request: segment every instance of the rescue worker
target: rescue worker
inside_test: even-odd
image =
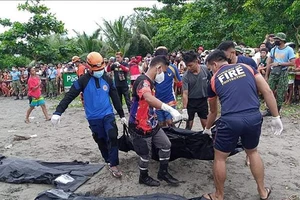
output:
[[[177,103],[174,88],[173,86],[175,81],[175,83],[181,82],[181,78],[178,71],[177,67],[171,64],[170,64],[167,69],[165,73],[164,71],[164,76],[161,76],[155,80],[155,89],[156,87],[155,97],[164,103],[174,108],[176,108]],[[162,127],[167,126],[173,126],[172,115],[171,117],[170,113],[165,111],[161,109],[157,109],[156,112],[157,117],[159,125]],[[168,49],[163,46],[159,46],[161,47],[157,47],[156,52],[155,50],[154,56],[165,56],[168,60]]]
[[[133,85],[132,101],[133,103],[131,109],[129,123],[129,132],[132,136],[133,140],[133,145],[136,152],[140,157],[139,164],[140,174],[139,179],[139,183],[149,186],[159,186],[160,182],[154,179],[148,175],[148,164],[150,159],[152,143],[159,149],[159,156],[160,166],[157,178],[165,181],[171,185],[177,186],[180,182],[168,173],[168,166],[171,150],[171,143],[165,133],[160,127],[157,120],[154,116],[155,114],[153,108],[161,109],[170,113],[175,121],[181,120],[182,118],[181,114],[176,110],[170,106],[162,102],[154,96],[154,81],[161,79],[161,78],[167,70],[169,63],[165,56],[157,56],[152,59],[148,70],[146,73],[139,76]]]
[[[208,88],[209,107],[210,112],[208,116],[206,127],[203,133],[211,134],[211,128],[218,114],[218,99],[220,100],[221,106],[221,116],[216,125],[217,129],[217,133],[214,139],[214,163],[213,170],[216,192],[211,194],[204,195],[201,200],[224,200],[224,185],[226,177],[226,159],[235,148],[240,137],[243,146],[250,160],[250,168],[257,185],[257,189],[261,199],[268,199],[271,193],[271,189],[265,187],[264,180],[264,168],[262,160],[257,150],[261,133],[261,128],[263,120],[259,109],[260,105],[257,91],[261,92],[272,114],[272,127],[276,136],[282,134],[283,126],[278,111],[275,98],[270,88],[259,72],[248,65],[240,63],[234,64],[228,64],[228,59],[222,50],[214,50],[208,57],[206,61],[208,66],[214,73]]]
[[[92,52],[87,55],[87,63],[89,68],[89,72],[81,76],[78,80],[74,82],[69,91],[61,101],[57,107],[51,119],[53,125],[57,125],[60,121],[61,116],[67,108],[70,103],[82,92],[85,100],[84,103],[85,113],[96,144],[97,143],[105,162],[109,164],[109,169],[113,176],[119,178],[122,176],[122,172],[116,167],[119,165],[118,150],[118,139],[117,141],[118,131],[110,99],[111,98],[113,104],[121,119],[121,124],[127,123],[118,95],[117,91],[111,79],[106,74],[104,69],[105,65],[103,58],[98,52]]]

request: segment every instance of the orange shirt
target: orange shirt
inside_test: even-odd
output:
[[[78,77],[79,77],[85,74],[85,70],[86,68],[83,64],[79,64],[78,67],[77,73]]]

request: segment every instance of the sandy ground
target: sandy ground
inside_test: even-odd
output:
[[[91,136],[82,108],[71,107],[63,114],[60,128],[51,127],[51,122],[45,122],[40,108],[33,111],[30,125],[24,123],[25,113],[28,107],[27,99],[15,101],[11,98],[0,97],[0,101],[2,108],[2,114],[0,118],[0,154],[7,156],[35,159],[46,161],[69,161],[78,160],[99,163],[103,162],[99,151]],[[121,180],[114,179],[105,168],[95,175],[75,192],[84,193],[88,192],[100,196],[122,196],[161,193],[177,194],[190,198],[200,196],[204,193],[213,191],[212,161],[179,159],[170,163],[170,172],[183,182],[179,187],[171,187],[164,183],[158,188],[151,188],[138,184],[138,178],[137,157],[134,152],[126,153],[120,152],[120,167],[123,171],[124,175]],[[285,129],[282,136],[274,136],[270,129],[270,119],[265,118],[259,149],[265,165],[265,177],[266,185],[272,188],[272,199],[277,200],[287,199],[291,195],[300,195],[300,121],[284,116],[283,121]],[[227,179],[225,187],[226,199],[243,199],[248,200],[259,199],[256,189],[256,185],[249,168],[245,166],[245,153],[243,152],[228,159],[227,172]],[[33,200],[41,192],[52,187],[51,185],[26,184],[9,184],[0,182],[0,200]],[[20,141],[12,141],[15,134],[26,136],[36,134],[38,137]],[[152,161],[150,165],[150,174],[156,177],[158,162]],[[53,106],[58,102],[53,100],[46,100],[49,113],[53,113]],[[199,124],[196,120],[194,130],[200,130]],[[12,143],[11,149],[4,147]],[[123,134],[120,127],[119,135]]]

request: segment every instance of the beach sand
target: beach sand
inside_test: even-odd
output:
[[[60,126],[56,128],[52,127],[51,122],[45,120],[40,108],[35,109],[31,115],[31,124],[24,123],[25,115],[28,105],[28,100],[21,100],[15,101],[11,98],[0,97],[2,112],[0,119],[0,154],[7,156],[29,159],[34,159],[51,162],[56,161],[88,161],[92,163],[103,163],[100,153],[95,142],[93,141],[83,109],[76,106],[67,109],[62,116]],[[137,157],[134,152],[125,153],[120,151],[120,168],[123,172],[122,179],[113,178],[106,167],[96,174],[75,192],[82,193],[88,192],[97,196],[111,197],[159,193],[178,194],[187,198],[198,197],[205,193],[214,191],[212,168],[212,161],[178,159],[170,163],[170,173],[183,182],[177,187],[172,187],[163,182],[160,187],[153,188],[138,184],[138,176]],[[272,199],[277,200],[287,199],[291,195],[300,195],[300,121],[291,117],[283,117],[284,131],[280,137],[272,134],[270,126],[270,118],[264,118],[262,134],[259,146],[259,151],[265,164],[265,182],[267,186],[272,188]],[[249,167],[245,166],[245,152],[240,153],[227,160],[227,180],[225,184],[225,198],[232,200],[238,199],[251,200],[259,199],[255,182],[251,174]],[[41,192],[54,186],[49,185],[29,184],[11,184],[0,182],[0,200],[33,200]],[[155,161],[151,161],[149,169],[151,175],[156,178],[159,163]],[[49,114],[53,113],[57,100],[46,100]],[[34,134],[38,136],[27,140],[13,141],[14,135],[29,136]],[[198,118],[196,118],[194,130],[201,130]],[[117,115],[120,137],[122,134],[122,129]]]

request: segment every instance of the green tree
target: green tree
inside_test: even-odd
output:
[[[131,44],[132,34],[132,27],[128,20],[131,18],[122,16],[121,17],[113,22],[103,19],[103,26],[102,26],[97,23],[105,38],[104,39],[107,45],[107,53],[109,54],[113,54],[116,52],[120,51],[125,55],[127,55],[127,51],[129,50]]]
[[[264,27],[269,31],[265,33],[275,32],[273,33],[279,32],[285,32],[290,40],[296,42],[299,46],[300,42],[300,0],[287,0],[283,1],[279,0],[263,0],[259,1],[251,0],[247,0],[244,6],[249,12],[253,11],[260,15],[264,22]]]
[[[22,67],[26,66],[30,63],[30,59],[27,58],[23,56],[15,55],[9,55],[5,54],[7,55],[0,55],[0,69],[10,68],[14,66],[18,67]]]
[[[281,31],[287,33],[288,38],[299,43],[300,19],[299,14],[300,0],[289,0],[285,1],[277,0],[264,0],[260,1],[252,0],[200,0],[192,1],[160,0],[166,5],[160,9],[154,8],[135,8],[144,15],[144,20],[155,29],[155,33],[151,39],[154,46],[162,45],[167,46],[170,50],[193,49],[201,45],[208,49],[215,48],[221,41],[228,40],[233,40],[237,42],[243,42],[250,46],[254,47],[259,45],[263,41],[266,34]]]
[[[72,38],[70,39],[67,37],[63,35],[57,34],[53,34],[55,35],[51,35],[44,38],[45,42],[48,46],[48,51],[47,51],[49,59],[44,62],[50,62],[54,61],[55,63],[60,62],[66,62],[70,60],[74,55],[81,55],[82,51],[80,47],[78,46],[76,38]]]
[[[72,30],[76,33],[77,37],[75,39],[79,49],[80,49],[81,55],[80,53],[80,57],[85,58],[88,53],[94,51],[101,53],[103,55],[105,55],[106,51],[106,45],[103,41],[101,36],[100,35],[100,29],[96,29],[90,36],[84,32],[82,34],[74,30]]]
[[[64,28],[64,23],[56,19],[55,15],[51,13],[49,9],[44,5],[40,4],[40,0],[27,0],[26,2],[18,5],[18,11],[26,11],[32,14],[27,23],[12,22],[8,19],[1,19],[0,22],[1,25],[9,27],[9,30],[0,35],[1,46],[3,51],[7,54],[19,54],[34,60],[37,61],[54,61],[58,56],[52,54],[56,52],[51,52],[50,46],[44,38],[52,34],[62,34],[66,32]]]

